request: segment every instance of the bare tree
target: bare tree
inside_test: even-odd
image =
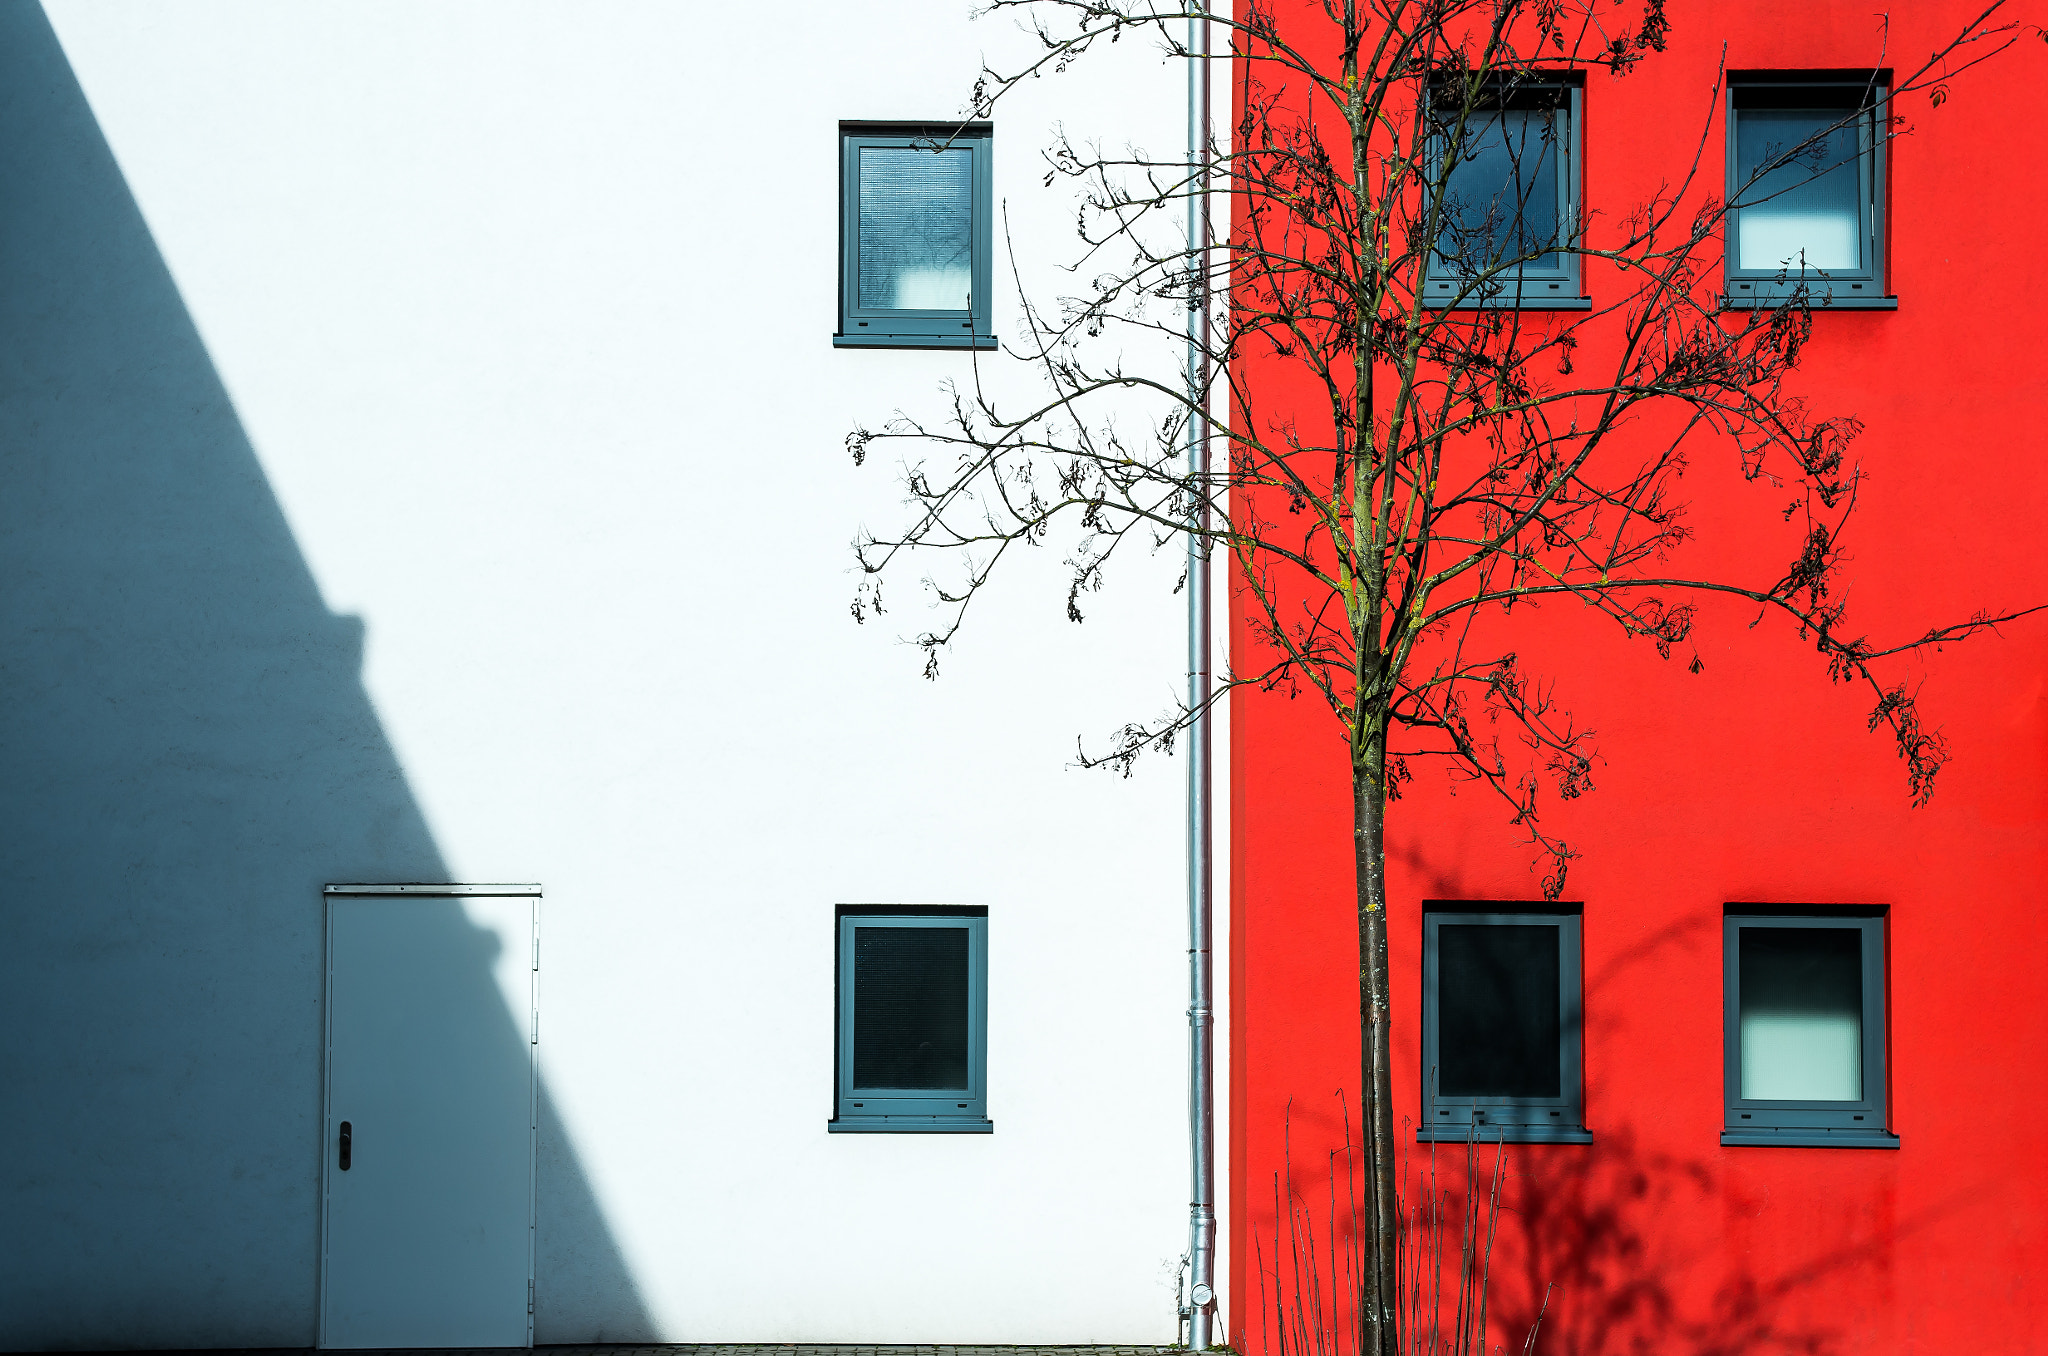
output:
[[[1368,1250],[1359,1274],[1360,1350],[1378,1356],[1399,1348],[1384,819],[1419,757],[1437,757],[1492,794],[1539,854],[1546,897],[1559,897],[1574,850],[1541,819],[1545,793],[1570,800],[1590,788],[1591,737],[1498,639],[1555,615],[1531,604],[1570,599],[1699,670],[1691,639],[1699,599],[1719,595],[1785,619],[1831,680],[1867,690],[1870,726],[1894,740],[1915,805],[1928,799],[1947,752],[1894,663],[2025,614],[1980,612],[1887,642],[1852,628],[1843,603],[1844,544],[1863,475],[1850,454],[1861,423],[1849,412],[1815,410],[1793,385],[1818,310],[1833,300],[1827,270],[1789,259],[1768,304],[1732,309],[1719,294],[1736,213],[1793,190],[1910,128],[1903,110],[1939,105],[1950,81],[2031,32],[1991,5],[1884,88],[1874,81],[1835,121],[1770,149],[1729,201],[1701,176],[1724,106],[1719,85],[1699,107],[1699,140],[1651,198],[1619,212],[1580,212],[1558,194],[1555,104],[1591,71],[1622,78],[1666,49],[1665,0],[1326,0],[1287,6],[1256,0],[1223,19],[1241,113],[1232,143],[1186,163],[1060,139],[1046,152],[1047,178],[1081,186],[1080,241],[1073,294],[1027,302],[1018,355],[1044,376],[1040,398],[1014,407],[981,384],[955,390],[945,418],[898,417],[848,438],[855,460],[901,441],[910,515],[898,531],[860,537],[856,619],[880,609],[880,578],[909,559],[952,558],[928,577],[941,619],[919,637],[930,675],[992,574],[1019,548],[1066,542],[1068,613],[1075,621],[1119,554],[1197,535],[1221,559],[1256,632],[1224,683],[1315,694],[1329,707],[1352,771]],[[1023,13],[1040,49],[1022,69],[982,72],[973,113],[985,117],[1008,92],[1116,40],[1149,31],[1176,58],[1195,6],[1140,0],[991,0],[989,11]],[[1688,573],[1681,473],[1707,456],[1759,488],[1759,512],[1784,519],[1789,560],[1761,579]],[[1171,211],[1212,184],[1227,186],[1232,222],[1227,252],[1175,232]],[[1184,709],[1126,728],[1082,761],[1126,769],[1143,751],[1168,747],[1194,713]],[[1601,274],[1596,306],[1562,313],[1517,306],[1534,279],[1589,266]],[[1126,356],[1177,342],[1201,297],[1218,296],[1211,350],[1183,369],[1141,367]],[[1190,422],[1222,451],[1205,477],[1188,460]],[[1153,423],[1135,432],[1131,402],[1152,401]]]

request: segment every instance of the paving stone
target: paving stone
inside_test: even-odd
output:
[[[1072,1345],[827,1344],[616,1344],[539,1346],[532,1350],[550,1356],[1185,1356],[1183,1347],[1080,1344]],[[399,1349],[359,1352],[355,1356],[516,1356],[525,1349],[438,1349],[425,1350]],[[239,1349],[219,1352],[181,1351],[175,1356],[317,1356],[308,1349]]]

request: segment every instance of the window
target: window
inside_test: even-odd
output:
[[[989,300],[991,277],[991,128],[986,124],[954,125],[842,124],[840,314],[837,346],[995,348]]]
[[[1731,74],[1728,91],[1727,302],[1735,307],[1777,305],[1803,286],[1813,307],[1896,308],[1896,299],[1884,295],[1883,265],[1884,141],[1882,130],[1888,75],[1868,72]]]
[[[1424,281],[1426,300],[1438,306],[1518,306],[1526,308],[1587,309],[1591,302],[1580,295],[1578,256],[1561,247],[1575,240],[1579,213],[1579,134],[1583,92],[1575,85],[1521,82],[1488,95],[1458,126],[1462,109],[1439,98],[1432,134],[1432,162],[1441,167],[1455,142],[1459,150],[1445,181],[1439,231]]]
[[[1577,913],[1492,911],[1447,906],[1429,909],[1424,915],[1424,1116],[1418,1140],[1464,1140],[1468,1135],[1522,1142],[1592,1142],[1584,1126],[1582,1086],[1580,918]]]
[[[837,981],[836,1116],[827,1128],[833,1131],[990,1132],[986,1111],[986,910],[841,906],[837,926]]]
[[[1885,1131],[1884,918],[1838,914],[1816,916],[1730,914],[1725,922],[1725,1059],[1727,1127],[1722,1144],[1830,1145],[1897,1148],[1899,1140]]]

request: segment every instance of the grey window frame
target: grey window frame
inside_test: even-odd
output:
[[[1591,1143],[1593,1137],[1585,1125],[1583,1065],[1583,917],[1581,909],[1565,905],[1536,907],[1497,903],[1425,903],[1423,948],[1422,1023],[1423,1090],[1421,1123],[1417,1128],[1417,1142],[1465,1142],[1469,1138],[1515,1143]],[[1455,924],[1556,926],[1559,930],[1560,1040],[1560,1096],[1556,1098],[1439,1097],[1434,1073],[1440,1066],[1439,1023],[1439,928],[1447,921]]]
[[[987,1115],[987,911],[985,907],[949,906],[842,905],[835,910],[835,967],[834,1116],[826,1128],[833,1133],[991,1133],[994,1127]],[[859,1088],[854,1085],[854,931],[863,926],[965,928],[969,937],[968,1088],[936,1095],[932,1089]]]
[[[1782,904],[1761,912],[1731,905],[1724,919],[1724,1081],[1726,1125],[1720,1141],[1725,1146],[1778,1146],[1899,1148],[1900,1139],[1887,1128],[1888,1105],[1887,1032],[1885,994],[1887,918],[1883,910],[1858,908],[1787,912]],[[1858,1102],[1741,1099],[1740,1032],[1740,931],[1752,928],[1846,929],[1861,934],[1863,1098]]]
[[[941,124],[844,122],[840,123],[840,225],[838,329],[833,338],[834,347],[856,347],[991,350],[998,346],[992,329],[992,123]],[[859,188],[859,150],[864,147],[936,147],[943,144],[963,146],[972,151],[972,253],[969,308],[954,310],[903,310],[858,306]]]
[[[1505,95],[1506,112],[1536,104],[1548,96],[1560,96],[1552,113],[1566,124],[1557,134],[1561,265],[1556,269],[1517,269],[1512,277],[1504,273],[1484,282],[1441,270],[1433,243],[1426,254],[1423,272],[1424,304],[1439,309],[1589,310],[1593,302],[1583,293],[1581,259],[1575,251],[1582,227],[1584,88],[1580,73],[1546,73],[1541,77],[1518,81]],[[1441,164],[1444,137],[1433,130],[1429,139],[1431,165]]]
[[[1804,286],[1813,309],[1897,310],[1897,297],[1886,292],[1887,232],[1887,137],[1881,133],[1887,117],[1892,74],[1887,70],[1854,71],[1730,71],[1724,95],[1727,223],[1724,232],[1724,307],[1734,310],[1779,306]],[[1737,262],[1743,184],[1736,183],[1739,117],[1744,107],[1856,115],[1859,132],[1858,157],[1861,263],[1857,270],[1800,270],[1796,276],[1780,269],[1741,269]]]

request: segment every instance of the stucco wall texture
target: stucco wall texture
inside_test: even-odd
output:
[[[1583,908],[1587,1145],[1509,1147],[1489,1328],[1514,1350],[1549,1291],[1539,1352],[2023,1352],[2039,1349],[2048,1248],[2048,1121],[2038,1077],[2048,1018],[2038,999],[2048,850],[2048,629],[2038,618],[1898,666],[1952,751],[1930,805],[1913,810],[1893,740],[1865,730],[1871,694],[1830,683],[1811,645],[1749,606],[1704,601],[1692,641],[1669,660],[1570,602],[1483,622],[1487,644],[1514,653],[1598,739],[1591,794],[1564,804],[1551,795],[1545,823],[1577,852],[1563,898]],[[1875,638],[2048,600],[2048,571],[2032,528],[2048,502],[2037,413],[2045,393],[2030,316],[2048,290],[2042,262],[2048,143],[2012,131],[2011,94],[2040,80],[2043,49],[2030,37],[2000,59],[1957,77],[1939,109],[1923,94],[1899,110],[1911,128],[1890,147],[1890,276],[1896,312],[1819,312],[1793,391],[1867,425],[1852,451],[1867,475],[1847,549],[1851,616]],[[1318,1219],[1327,1216],[1325,1153],[1341,1142],[1339,1092],[1358,1121],[1358,1003],[1348,761],[1320,704],[1239,690],[1233,714],[1232,1334],[1241,1351],[1271,1352],[1290,1288],[1275,1183],[1289,1168]],[[1898,1150],[1722,1146],[1722,916],[1738,905],[1878,905],[1887,915],[1890,1097]],[[1945,3],[1892,10],[1888,33],[1866,6],[1674,3],[1670,47],[1622,79],[1596,72],[1586,80],[1584,177],[1591,240],[1619,229],[1631,206],[1682,175],[1710,113],[1717,70],[1913,68],[1978,10]],[[1397,1123],[1418,1174],[1429,1158],[1419,1145],[1422,910],[1427,901],[1541,902],[1540,871],[1496,799],[1422,760],[1388,818]],[[1680,486],[1694,538],[1674,554],[1673,570],[1774,581],[1788,559],[1776,488],[1745,481],[1727,448],[1702,441]],[[1285,400],[1283,368],[1249,360],[1240,377]],[[1596,263],[1586,277],[1595,305],[1616,299],[1624,282]],[[1723,143],[1709,136],[1701,193],[1721,193]],[[1440,1145],[1438,1167],[1463,1181],[1464,1150]],[[1234,643],[1244,671],[1254,642],[1240,609]]]
[[[303,1346],[314,1342],[320,1225],[322,884],[394,881],[540,882],[542,913],[537,1341],[1172,1341],[1175,1262],[1185,1245],[1185,931],[1178,762],[1120,780],[1070,769],[1074,740],[1168,705],[1185,669],[1174,552],[1134,566],[1085,629],[1068,624],[1056,558],[1009,580],[935,684],[900,639],[924,620],[912,580],[880,623],[853,625],[851,538],[902,513],[892,464],[851,465],[843,436],[972,377],[968,354],[835,350],[838,120],[957,117],[981,62],[1028,51],[1029,36],[937,1],[863,7],[517,3],[0,6],[0,619],[0,1013],[13,1037],[0,1055],[0,1345],[12,1348]],[[831,1135],[835,903],[982,904],[989,912],[991,1135]],[[1178,146],[1184,72],[1156,51],[1124,49],[1074,77],[1038,83],[996,120],[997,191],[1032,279],[1070,254],[1070,196],[1037,187],[1050,127]],[[998,334],[1016,321],[1006,261],[999,261]],[[1026,380],[983,355],[993,383]]]

